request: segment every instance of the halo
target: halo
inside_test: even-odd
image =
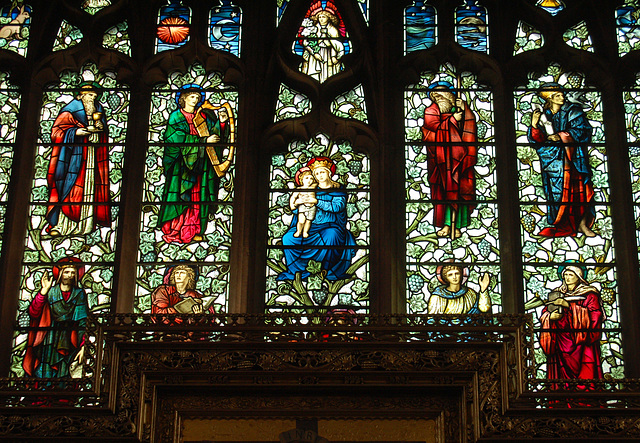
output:
[[[53,273],[54,281],[58,280],[62,268],[72,266],[76,268],[78,281],[83,277],[85,270],[84,265],[81,265],[81,260],[76,257],[66,257],[59,260],[53,268]]]
[[[163,278],[163,284],[170,285],[170,277],[173,270],[176,266],[186,266],[190,268],[194,271],[195,275],[195,281],[197,282],[199,275],[199,271],[198,266],[190,264],[191,263],[184,261],[186,262],[179,262],[167,267],[165,270]]]
[[[571,259],[566,261],[564,265],[559,265],[558,268],[557,274],[560,280],[563,280],[563,274],[565,270],[568,266],[573,266],[578,268],[582,270],[583,276],[577,276],[581,279],[586,281],[587,272],[587,268],[584,263],[579,262],[579,260]]]
[[[453,91],[455,89],[454,88],[453,84],[447,81],[438,81],[431,83],[427,88],[427,90],[432,91],[436,89],[441,89],[445,88],[449,90],[449,91]]]
[[[455,263],[455,259],[447,259],[444,264],[439,265],[436,270],[436,276],[438,280],[441,284],[447,285],[447,283],[442,276],[442,271],[445,266],[453,265],[458,267],[462,269],[462,274],[461,287],[468,281],[469,272],[468,267],[460,264]]]
[[[205,97],[203,88],[199,85],[191,83],[193,84],[187,84],[180,87],[176,94],[175,100],[179,107],[179,99],[183,93],[192,92],[200,94],[200,100],[195,108],[197,109],[205,102]]]
[[[84,81],[79,84],[75,93],[76,97],[81,91],[85,90],[94,91],[97,95],[97,100],[101,100],[103,92],[100,84],[94,81]]]

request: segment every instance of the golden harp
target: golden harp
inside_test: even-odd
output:
[[[211,162],[218,177],[222,177],[230,167],[235,151],[235,124],[233,112],[229,103],[224,103],[219,106],[213,106],[207,99],[197,111],[193,121],[199,136],[203,137],[207,137],[211,135],[207,126],[205,118],[201,115],[200,111],[204,109],[215,111],[222,109],[226,110],[229,117],[227,121],[229,125],[230,132],[229,139],[229,151],[226,159],[221,162],[215,150],[214,146],[206,146],[206,152]]]

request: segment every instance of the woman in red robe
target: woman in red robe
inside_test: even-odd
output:
[[[599,290],[584,281],[584,269],[574,265],[568,265],[562,271],[563,283],[557,291],[561,294],[544,308],[541,317],[542,331],[540,339],[541,346],[547,357],[547,371],[549,379],[603,379],[600,351],[601,332],[604,319],[604,314],[601,306]]]

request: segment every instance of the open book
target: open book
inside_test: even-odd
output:
[[[174,309],[179,313],[193,313],[192,307],[196,304],[203,304],[203,313],[208,312],[209,308],[215,300],[216,296],[207,296],[199,299],[191,297],[187,297],[174,305]]]

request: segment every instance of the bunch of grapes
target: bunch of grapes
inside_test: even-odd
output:
[[[356,176],[362,171],[362,164],[360,161],[356,160],[351,160],[347,164],[351,173]]]
[[[640,146],[632,146],[631,148],[630,146],[629,153],[630,157],[633,157],[640,156]]]
[[[424,280],[422,276],[419,274],[415,273],[411,275],[410,275],[408,279],[408,283],[410,291],[413,293],[417,293],[421,291],[424,285]]]
[[[521,221],[524,228],[527,232],[532,232],[535,228],[536,224],[535,219],[531,214],[527,214],[522,217]]]
[[[615,302],[616,294],[614,289],[610,288],[603,288],[601,292],[601,298],[604,303],[611,305]]]
[[[478,244],[478,249],[481,256],[485,258],[489,257],[489,256],[491,252],[491,245],[486,239],[482,239]]]
[[[108,104],[112,110],[117,110],[119,107],[121,103],[121,98],[119,94],[113,91],[107,95],[106,100]]]
[[[326,301],[328,298],[328,293],[325,289],[321,289],[319,290],[314,290],[312,294],[312,298],[314,302],[318,305],[323,305]]]

